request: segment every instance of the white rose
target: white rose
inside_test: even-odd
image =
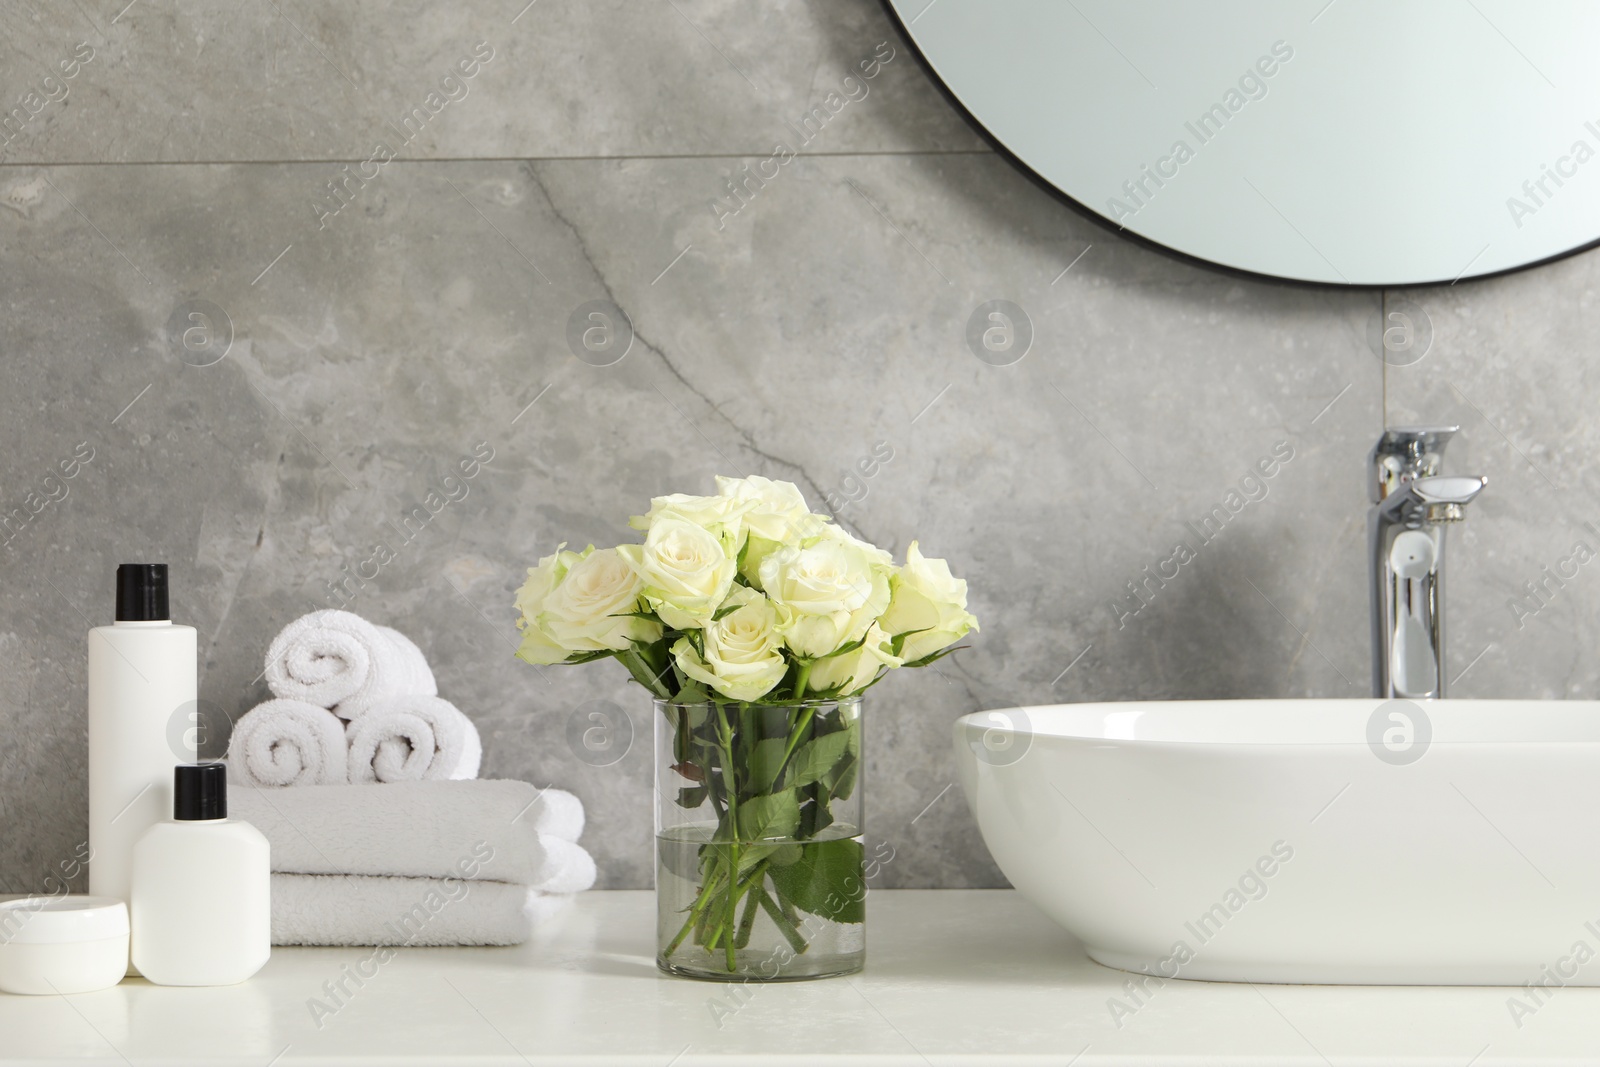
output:
[[[778,605],[780,631],[789,647],[800,657],[821,657],[864,635],[873,621],[884,611],[890,600],[888,569],[878,561],[876,548],[846,537],[823,537],[807,547],[783,546],[770,553],[760,566],[761,585]]]
[[[828,517],[812,513],[798,487],[791,482],[771,480],[760,476],[733,478],[718,476],[717,481],[720,496],[744,504],[743,523],[747,538],[741,562],[741,575],[758,587],[760,563],[781,544],[797,544],[818,534]]]
[[[794,542],[813,532],[805,520],[812,517],[803,495],[793,482],[777,481],[754,475],[742,478],[716,477],[720,498],[736,501],[744,507],[744,524],[751,533],[773,542]],[[826,516],[814,516],[819,521],[825,521]]]
[[[596,550],[591,546],[570,562],[565,575],[546,596],[537,618],[538,627],[557,644],[571,651],[624,650],[634,641],[649,643],[661,638],[660,624],[630,614],[640,610],[641,579],[616,549]]]
[[[643,582],[642,595],[668,626],[679,629],[703,626],[709,622],[733,584],[736,568],[735,559],[718,536],[700,525],[666,512],[651,522],[644,545],[623,545],[617,549]]]
[[[841,696],[849,696],[874,680],[882,667],[897,668],[903,664],[902,658],[894,656],[889,649],[889,637],[874,623],[868,630],[861,646],[852,652],[817,660],[812,666],[807,682],[808,691],[836,691]]]
[[[735,586],[722,606],[733,610],[705,626],[703,633],[704,655],[699,654],[687,637],[680,637],[672,649],[679,669],[686,675],[708,685],[730,699],[748,701],[760,699],[782,680],[789,668],[782,654],[782,640],[776,629],[777,615],[771,602],[759,592],[746,586]]]
[[[544,609],[544,604],[550,593],[565,576],[570,565],[577,557],[576,553],[564,552],[565,543],[559,545],[556,552],[541,559],[537,567],[528,569],[528,577],[515,596],[515,604],[519,611],[518,627],[524,631],[516,657],[533,664],[544,665],[558,663],[566,659],[570,651],[557,644],[537,626],[536,621]]]
[[[891,581],[892,598],[878,625],[892,637],[908,634],[901,648],[900,657],[907,662],[921,659],[958,641],[967,633],[979,629],[977,619],[966,611],[967,582],[953,577],[945,560],[922,557],[917,541],[913,541],[908,548],[906,564],[895,573]]]
[[[700,496],[684,494],[671,494],[652,499],[650,510],[645,515],[630,517],[630,526],[637,530],[646,531],[663,518],[675,518],[692,523],[715,534],[723,541],[730,556],[737,557],[744,540],[743,516],[752,504],[746,500],[725,496]]]
[[[893,570],[893,554],[870,543],[856,538],[841,526],[831,523],[827,523],[818,527],[814,532],[816,539],[841,543],[862,554],[874,564],[887,570]]]

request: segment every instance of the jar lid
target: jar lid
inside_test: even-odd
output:
[[[115,898],[81,895],[33,896],[0,902],[0,944],[63,944],[104,940],[128,935],[130,927],[127,908],[124,902]]]

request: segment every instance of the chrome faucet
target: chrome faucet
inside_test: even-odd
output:
[[[1374,695],[1378,697],[1439,698],[1445,696],[1444,645],[1442,598],[1445,526],[1465,520],[1465,508],[1486,485],[1485,477],[1440,476],[1439,471],[1443,449],[1458,426],[1387,429],[1369,456],[1369,494],[1375,506],[1370,517],[1371,587]]]

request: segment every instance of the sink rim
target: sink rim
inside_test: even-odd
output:
[[[1600,744],[1600,700],[1477,699],[1411,700],[1368,698],[1268,698],[1116,701],[1007,706],[968,713],[956,719],[956,729],[968,735],[1028,737],[1029,741],[1113,745],[1208,747],[1366,747],[1395,721],[1393,714],[1405,716],[1427,744],[1456,747]]]

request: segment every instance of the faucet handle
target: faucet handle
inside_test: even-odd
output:
[[[1369,496],[1374,503],[1380,502],[1397,489],[1418,479],[1438,475],[1444,449],[1450,438],[1459,430],[1459,425],[1436,426],[1395,427],[1386,429],[1369,456]]]
[[[1452,523],[1464,520],[1464,509],[1486,486],[1487,478],[1483,476],[1434,476],[1416,479],[1410,484],[1411,493],[1425,505],[1426,520],[1430,523]]]
[[[1487,476],[1432,476],[1416,479],[1410,486],[1415,495],[1425,503],[1470,503],[1487,485]]]

